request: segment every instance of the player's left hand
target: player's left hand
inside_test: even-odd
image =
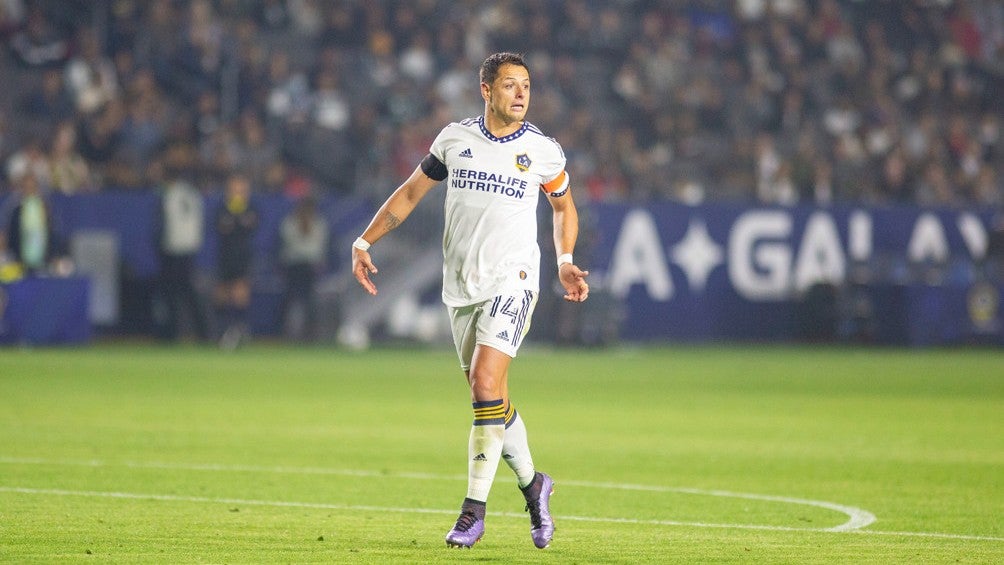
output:
[[[584,302],[588,297],[589,287],[585,279],[589,272],[581,270],[579,267],[571,263],[563,263],[559,268],[559,280],[566,292],[563,298],[567,301],[574,302]]]

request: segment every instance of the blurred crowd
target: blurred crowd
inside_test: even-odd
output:
[[[443,124],[482,112],[476,68],[489,52],[508,49],[528,55],[534,87],[529,119],[561,142],[583,201],[625,201],[666,198],[687,202],[730,201],[773,203],[912,203],[935,206],[1001,206],[1004,202],[1004,4],[998,0],[853,1],[849,0],[541,0],[482,2],[475,0],[96,0],[89,2],[46,0],[0,0],[1,76],[7,77],[0,98],[0,196],[30,175],[46,189],[65,193],[157,187],[170,175],[183,174],[202,191],[219,191],[234,171],[249,178],[254,190],[297,196],[335,194],[382,198],[416,166]]]

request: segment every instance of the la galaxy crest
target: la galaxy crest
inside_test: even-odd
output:
[[[515,166],[522,172],[528,171],[531,165],[531,161],[529,157],[526,153],[522,153],[515,156]]]

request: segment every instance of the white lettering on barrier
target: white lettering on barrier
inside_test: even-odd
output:
[[[720,245],[711,238],[703,221],[691,218],[687,231],[683,239],[672,248],[671,255],[672,259],[683,271],[686,276],[690,290],[698,293],[703,292],[710,273],[723,262],[723,253]]]
[[[673,296],[673,288],[666,257],[655,222],[650,213],[637,209],[628,212],[624,217],[619,235],[613,251],[610,267],[610,274],[607,282],[612,293],[619,298],[624,298],[634,284],[642,284],[652,301],[667,301]]]
[[[909,243],[908,250],[908,259],[913,262],[923,262],[927,261],[938,262],[944,262],[949,257],[949,246],[942,225],[937,216],[932,213],[924,213],[917,218]]]
[[[872,253],[873,231],[873,225],[871,216],[864,211],[858,210],[850,214],[848,228],[848,253],[851,258],[856,261],[866,261],[871,257]]]
[[[784,298],[788,293],[791,268],[791,245],[780,240],[790,237],[792,227],[792,219],[788,213],[781,211],[753,211],[742,214],[733,225],[728,246],[728,270],[731,282],[739,294],[748,299],[755,301],[775,300]]]
[[[769,301],[789,299],[793,290],[801,291],[818,282],[840,283],[845,279],[848,261],[868,261],[873,253],[873,219],[867,211],[857,209],[848,216],[846,253],[842,245],[836,220],[828,212],[818,211],[809,216],[802,234],[793,234],[793,216],[785,210],[750,210],[738,216],[732,224],[727,245],[727,271],[730,282],[738,294],[751,301]],[[657,302],[669,301],[675,293],[669,268],[670,258],[685,272],[692,291],[701,292],[711,271],[722,262],[720,246],[707,233],[703,222],[692,219],[686,235],[674,246],[669,257],[661,239],[655,219],[647,210],[635,209],[627,213],[622,222],[605,281],[613,294],[623,299],[635,284],[643,286],[650,300]],[[936,214],[928,212],[920,214],[914,223],[905,256],[911,261],[946,261],[951,255],[945,228]],[[980,219],[972,213],[961,213],[956,220],[958,230],[972,258],[979,259],[985,256],[988,240],[987,230]],[[793,258],[793,250],[798,248],[797,258]]]
[[[840,244],[839,232],[833,218],[828,214],[817,212],[809,217],[804,230],[801,244],[795,266],[794,280],[795,290],[802,292],[817,283],[830,283],[839,284],[844,280],[846,269],[846,259]]]
[[[957,223],[959,231],[972,257],[976,259],[981,259],[985,257],[989,241],[989,237],[986,229],[980,219],[971,213],[964,213],[959,218]]]

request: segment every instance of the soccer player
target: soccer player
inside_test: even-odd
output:
[[[471,390],[474,419],[469,438],[468,461],[468,490],[455,525],[445,538],[450,547],[470,547],[480,540],[485,528],[485,505],[501,458],[514,471],[530,515],[532,540],[538,548],[548,547],[555,529],[548,502],[555,482],[547,474],[536,471],[530,453],[525,425],[509,398],[508,368],[529,328],[539,288],[540,251],[537,241],[536,211],[539,191],[544,193],[553,209],[553,234],[559,277],[567,301],[582,302],[588,298],[587,273],[574,264],[572,255],[578,234],[578,218],[565,169],[565,157],[558,143],[525,120],[530,98],[530,72],[521,54],[499,53],[489,56],[480,67],[480,90],[485,103],[483,115],[447,125],[433,142],[428,155],[384,203],[352,247],[352,272],[360,284],[373,296],[378,291],[370,275],[378,273],[369,253],[370,246],[403,222],[430,190],[446,179],[443,284],[442,297],[450,316],[456,349]]]

